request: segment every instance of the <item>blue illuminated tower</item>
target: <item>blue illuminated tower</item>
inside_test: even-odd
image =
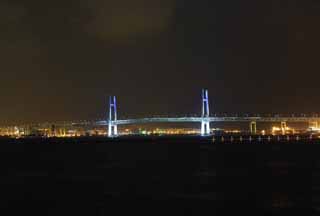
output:
[[[116,97],[114,96],[110,96],[109,101],[109,110],[108,127],[108,135],[109,137],[113,137],[118,135],[117,124],[117,114]]]
[[[206,89],[202,89],[202,113],[201,130],[201,134],[202,136],[211,134],[210,133],[210,125],[209,116],[210,118],[209,111],[209,105],[208,90]]]

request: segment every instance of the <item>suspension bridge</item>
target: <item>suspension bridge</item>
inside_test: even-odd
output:
[[[191,123],[189,122],[199,123],[201,128],[200,133],[203,137],[211,134],[210,124],[212,122],[248,122],[249,124],[250,132],[255,135],[257,131],[257,123],[262,122],[279,122],[282,131],[285,131],[287,126],[287,122],[300,122],[311,123],[317,127],[318,122],[320,122],[320,117],[308,117],[304,116],[298,117],[293,116],[289,117],[262,117],[258,116],[246,117],[231,116],[227,117],[214,117],[210,116],[209,103],[209,95],[207,89],[203,89],[201,94],[202,108],[201,115],[198,117],[151,117],[132,119],[118,119],[117,106],[116,96],[110,96],[109,101],[109,113],[107,121],[99,121],[95,123],[99,125],[104,125],[108,126],[108,137],[114,137],[118,136],[118,125],[132,125],[136,124],[159,123]]]

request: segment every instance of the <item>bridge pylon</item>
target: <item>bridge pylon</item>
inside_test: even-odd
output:
[[[109,110],[108,127],[108,137],[114,137],[118,135],[117,124],[117,112],[116,97],[114,96],[110,96],[109,99]]]
[[[208,90],[206,89],[202,89],[202,113],[201,130],[201,134],[202,136],[209,135],[210,133],[210,123],[209,116],[210,118],[209,109],[209,103]]]

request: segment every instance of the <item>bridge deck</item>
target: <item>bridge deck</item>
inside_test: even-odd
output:
[[[211,122],[320,122],[320,118],[318,117],[211,117],[207,118],[197,117],[183,117],[173,118],[157,117],[155,118],[148,118],[132,119],[118,120],[114,123],[118,125],[134,124],[157,123],[161,123],[170,122],[174,123],[185,122],[202,122],[203,120]],[[106,121],[100,121],[96,124],[102,125],[106,125],[109,123]]]

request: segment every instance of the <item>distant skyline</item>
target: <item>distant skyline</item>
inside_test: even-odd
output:
[[[201,88],[209,88],[210,108],[212,113],[306,113],[320,112],[319,58],[320,42],[320,2],[309,0],[227,0],[223,1],[201,0],[197,1],[185,0],[55,0],[42,1],[38,0],[5,0],[0,2],[0,55],[1,61],[0,98],[1,104],[0,123],[55,121],[79,119],[93,119],[105,117],[108,110],[108,95],[116,95],[118,100],[119,115],[180,114],[201,113]]]

